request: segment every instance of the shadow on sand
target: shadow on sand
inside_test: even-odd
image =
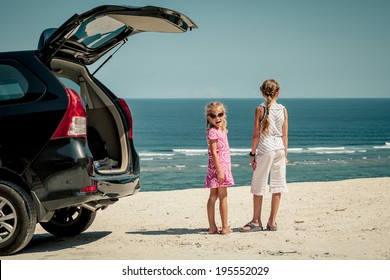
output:
[[[136,231],[126,232],[126,234],[132,234],[151,235],[187,235],[192,234],[207,233],[207,229],[202,229],[196,228],[198,229],[180,228],[169,228],[171,229],[161,230],[142,230]]]
[[[142,230],[136,231],[126,232],[126,234],[131,234],[152,235],[180,235],[201,234],[208,234],[208,229],[202,228],[188,229],[190,228],[169,228],[171,229],[161,230],[154,230],[156,231],[150,230]],[[232,232],[239,232],[239,229],[232,229]]]
[[[101,231],[99,232],[85,232],[81,234],[75,236],[65,237],[57,237],[47,233],[43,234],[35,234],[30,242],[22,251],[18,252],[18,255],[45,252],[55,252],[60,250],[67,249],[94,242],[111,234],[111,232],[107,231]]]

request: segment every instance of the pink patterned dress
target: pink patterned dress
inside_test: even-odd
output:
[[[231,163],[230,150],[226,131],[219,130],[212,128],[207,132],[208,154],[208,171],[205,182],[204,187],[207,188],[212,188],[234,186],[234,181],[231,170]],[[217,139],[217,153],[219,162],[222,170],[224,174],[224,181],[218,183],[217,177],[217,173],[212,157],[209,141],[212,139]]]

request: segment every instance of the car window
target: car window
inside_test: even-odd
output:
[[[24,97],[28,89],[28,82],[26,78],[15,68],[13,66],[0,64],[0,101],[4,100],[17,99]]]
[[[15,103],[19,103],[28,102],[36,100],[45,93],[45,86],[32,72],[28,70],[20,64],[15,61],[11,60],[0,60],[0,105],[5,105]]]
[[[124,30],[127,28],[124,24],[112,18],[106,16],[104,17],[94,17],[82,23],[79,27],[75,33],[75,34],[70,38],[85,46],[92,49],[97,48],[114,38]]]

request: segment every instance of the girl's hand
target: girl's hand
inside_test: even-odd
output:
[[[224,174],[222,171],[217,173],[217,178],[218,182],[223,182],[224,180]]]
[[[252,168],[253,172],[256,168],[256,164],[255,157],[251,157],[250,160],[250,164]]]

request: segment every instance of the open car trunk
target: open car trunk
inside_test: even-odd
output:
[[[95,163],[96,171],[103,174],[108,173],[120,173],[126,171],[128,165],[131,172],[133,169],[131,165],[132,161],[127,142],[127,136],[125,127],[123,127],[123,120],[114,102],[100,87],[95,84],[86,68],[78,64],[63,60],[53,59],[51,65],[53,71],[63,82],[65,87],[70,87],[80,94],[85,103],[87,114],[87,135],[89,148],[93,156]]]

